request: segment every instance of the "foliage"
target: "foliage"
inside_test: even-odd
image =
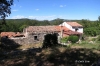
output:
[[[4,19],[3,20],[3,23],[5,23],[5,17],[7,17],[10,13],[11,15],[11,7],[9,6],[13,5],[13,0],[0,0],[0,18]]]
[[[92,41],[96,41],[98,39],[96,38],[92,38]]]
[[[7,16],[11,14],[11,7],[9,6],[13,5],[13,0],[0,0],[0,19],[2,19],[0,22],[0,33],[2,30],[6,30],[2,28],[6,25],[5,19]]]
[[[56,33],[52,34],[49,34],[45,35],[43,43],[43,48],[53,47],[54,46],[58,44],[57,35]]]
[[[68,41],[72,41],[70,42],[75,43],[79,40],[79,37],[74,35],[72,35],[68,37]]]
[[[100,41],[100,34],[97,38],[98,41]]]
[[[68,37],[63,37],[61,40],[61,42],[66,43],[68,41]]]
[[[100,31],[98,27],[88,27],[90,28],[85,28],[84,31],[86,35],[93,36],[97,36],[98,35]]]
[[[58,18],[50,21],[46,20],[38,21],[40,20],[33,20],[25,18],[26,19],[6,19],[6,25],[1,25],[0,27],[0,31],[13,31],[18,32],[18,31],[22,32],[24,27],[29,26],[43,26],[54,25],[58,25],[64,22],[65,21],[70,21],[68,20],[66,20]],[[82,25],[83,25],[84,35],[87,36],[96,36],[100,34],[100,22],[98,18],[98,21],[92,21],[83,19],[81,20],[70,20],[71,21],[75,21]],[[0,24],[2,24],[2,20],[0,20]]]

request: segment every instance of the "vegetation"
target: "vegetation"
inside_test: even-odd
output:
[[[79,37],[74,35],[72,35],[68,37],[68,41],[72,41],[70,42],[75,43],[79,40]]]
[[[98,41],[100,41],[100,34],[97,38]]]
[[[43,42],[43,48],[51,48],[52,46],[56,46],[58,43],[57,38],[57,34],[55,33],[53,34],[49,34],[45,35],[45,38]]]
[[[9,52],[8,51],[5,55],[3,51],[2,53],[2,56],[0,56],[0,66],[6,66],[4,65],[9,66],[20,66],[18,65],[25,66],[35,66],[33,65],[38,66],[49,66],[47,65],[52,66],[60,66],[58,65],[67,66],[91,66],[92,64],[96,64],[98,61],[99,56],[100,58],[100,53],[94,52],[90,49],[82,48],[73,48],[67,49],[67,47],[58,46],[54,47],[45,49],[40,48],[36,48],[24,50],[22,51],[17,49],[16,51]],[[82,62],[77,62],[80,61],[87,61],[86,63]]]
[[[1,25],[0,31],[2,32],[3,31],[10,31],[21,32],[24,30],[22,29],[28,26],[39,26],[43,25],[41,26],[50,25],[58,25],[64,22],[64,21],[68,22],[66,21],[70,21],[68,20],[60,19],[58,18],[50,21],[46,20],[41,21],[37,20],[27,19],[28,18],[24,18],[22,19],[6,19],[6,25]],[[83,20],[70,20],[71,21],[75,21],[81,24],[82,26],[83,24],[84,30],[84,35],[89,36],[96,36],[100,34],[100,20],[98,19],[97,21],[93,21],[87,20],[81,19]],[[2,24],[2,20],[0,20],[0,24]]]
[[[68,39],[68,37],[63,37],[61,40],[62,43],[67,43]]]
[[[0,0],[0,7],[1,5],[0,10],[0,14],[1,18],[5,18],[6,17],[10,14],[11,14],[11,10],[10,6],[13,5],[13,0]]]
[[[2,24],[0,24],[0,25],[4,24],[5,24],[5,19],[10,13],[11,15],[11,7],[9,6],[13,5],[13,0],[0,0],[0,18],[2,18],[3,19]]]
[[[38,48],[36,44],[36,46],[32,44],[30,45],[26,45],[22,46],[9,39],[4,40],[3,39],[1,44],[1,37],[0,40],[0,66],[59,66],[57,65],[64,66],[91,66],[93,64],[99,63],[98,61],[100,57],[100,36],[96,37],[98,38],[93,38],[88,40],[84,39],[85,40],[78,44],[72,44],[68,46],[61,46],[63,45],[58,46],[57,42],[57,38],[56,34],[52,35],[50,34],[45,36],[46,40],[45,38],[43,45],[43,48],[39,48]],[[5,24],[5,19],[10,13],[11,15],[10,6],[13,5],[13,0],[0,0],[0,18],[4,19],[2,20],[0,20],[0,32],[7,31],[22,32],[23,28],[27,27],[28,26],[38,26],[43,25],[41,26],[50,25],[58,25],[65,21],[69,21],[69,20],[60,19],[58,18],[50,21],[46,20],[41,21],[37,20],[26,19],[7,19]],[[70,21],[74,21],[78,22],[83,25],[84,29],[84,35],[87,36],[96,36],[100,34],[100,16],[99,16],[97,21],[83,20],[70,20]],[[66,37],[61,40],[63,42],[67,42],[68,40],[72,42],[73,43],[77,42],[79,38],[76,36],[69,36],[71,37]],[[21,50],[23,49],[28,49],[26,50]],[[51,47],[52,48],[47,48],[47,47]],[[79,62],[79,61],[83,61],[84,62]],[[38,44],[39,46],[40,47],[40,44]],[[43,49],[46,48],[48,49]],[[94,42],[91,42],[92,41]]]
[[[25,66],[34,66],[32,65],[39,66],[48,66],[46,65],[52,66],[56,66],[60,65],[65,66],[91,66],[92,64],[96,64],[98,61],[100,57],[100,41],[98,42],[97,40],[95,43],[91,43],[87,40],[86,42],[85,40],[78,44],[72,44],[68,46],[58,45],[54,46],[56,45],[51,46],[53,47],[49,46],[52,48],[45,48],[47,49],[42,48],[38,48],[40,47],[40,44],[36,44],[36,46],[33,44],[29,45],[25,44],[27,45],[18,46],[18,44],[17,44],[11,40],[9,42],[6,40],[10,40],[8,39],[5,40],[7,41],[1,42],[4,44],[0,45],[0,66],[20,66],[18,65]],[[80,61],[86,61],[86,63],[82,62],[77,62]],[[49,40],[51,40],[50,44],[51,42],[50,46],[52,43],[52,39]],[[1,50],[2,47],[2,52]],[[47,44],[49,44],[48,42]]]

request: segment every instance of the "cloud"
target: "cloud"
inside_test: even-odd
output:
[[[58,17],[55,15],[43,16],[29,16],[17,15],[18,16],[14,16],[10,19],[16,19],[27,18],[31,19],[44,20],[52,20]]]
[[[52,15],[48,16],[30,16],[27,18],[31,19],[44,20],[52,20],[56,18],[56,15]]]
[[[58,18],[62,18],[63,19],[64,18],[65,20],[66,16],[64,15],[54,15],[42,16],[33,16],[31,15],[29,16],[17,15],[18,16],[14,16],[10,19],[19,19],[26,18],[30,19],[43,20],[52,20]]]
[[[19,11],[17,10],[11,10],[14,11]]]
[[[16,19],[27,18],[27,17],[20,15],[16,15],[18,16],[14,16],[10,19]]]
[[[60,7],[66,7],[66,5],[60,5]]]
[[[60,5],[60,7],[65,7],[62,5]]]
[[[37,11],[39,11],[39,9],[34,9]]]
[[[16,4],[12,5],[15,7],[16,7]]]

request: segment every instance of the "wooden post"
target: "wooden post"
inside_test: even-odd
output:
[[[63,36],[63,27],[61,23],[61,39]]]

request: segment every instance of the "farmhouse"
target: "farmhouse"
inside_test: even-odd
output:
[[[58,39],[58,42],[60,38],[72,35],[76,35],[80,37],[83,33],[83,26],[79,24],[76,22],[63,22],[63,23],[59,25],[47,26],[29,26],[23,29],[23,33],[22,34],[16,33],[15,35],[12,31],[12,35],[8,33],[8,34],[4,32],[1,33],[1,37],[6,36],[11,37],[9,36],[13,36],[15,37],[9,39],[12,39],[18,43],[21,44],[30,44],[34,43],[43,42],[43,40],[44,40],[46,35],[50,34],[53,35],[51,34],[56,34],[56,35]],[[16,36],[20,35],[19,36],[19,39],[18,37],[17,38],[16,40]],[[23,38],[20,38],[21,37],[23,36]]]
[[[64,22],[58,26],[64,26],[69,29],[76,32],[83,33],[83,26],[76,22]]]

